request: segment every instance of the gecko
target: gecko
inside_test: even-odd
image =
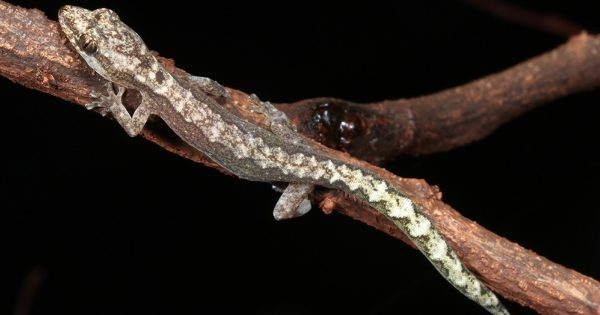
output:
[[[300,202],[314,186],[342,190],[366,202],[401,229],[446,280],[467,297],[481,305],[491,314],[510,314],[494,293],[463,265],[459,258],[420,207],[395,185],[376,173],[372,168],[353,158],[341,160],[321,145],[304,141],[300,135],[289,138],[283,133],[270,130],[244,120],[228,110],[215,100],[214,94],[227,94],[212,80],[198,80],[206,88],[199,88],[167,72],[154,56],[137,33],[119,19],[117,14],[110,9],[102,8],[93,11],[74,6],[63,6],[59,12],[59,23],[64,34],[75,50],[95,72],[109,81],[105,96],[92,95],[98,100],[86,107],[91,108],[100,107],[104,114],[110,113],[130,136],[138,135],[151,115],[159,117],[185,142],[240,178],[252,181],[290,183],[284,193],[296,202],[281,201],[277,207],[281,212],[292,211],[285,208],[300,208],[296,214],[280,214],[281,218],[297,215],[307,211],[305,202]],[[127,89],[138,90],[143,99],[131,115],[122,103],[121,97]]]

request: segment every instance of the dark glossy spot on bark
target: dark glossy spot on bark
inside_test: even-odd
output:
[[[340,142],[344,144],[350,144],[355,137],[359,136],[362,130],[361,125],[361,120],[356,115],[352,115],[347,112],[343,120],[339,123]]]
[[[316,106],[311,119],[310,127],[316,132],[316,140],[329,147],[345,150],[352,142],[356,137],[360,136],[363,131],[361,118],[355,113],[348,111],[347,107],[333,103],[324,103]]]

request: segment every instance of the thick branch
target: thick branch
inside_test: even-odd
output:
[[[473,117],[480,117],[486,124],[494,127],[518,114],[554,97],[595,86],[591,81],[599,79],[594,71],[581,69],[583,63],[598,67],[598,61],[590,61],[589,56],[600,39],[581,35],[566,45],[546,55],[498,75],[480,80],[463,87],[422,98],[369,105],[362,108],[350,106],[341,109],[340,114],[352,113],[352,118],[362,129],[361,139],[372,139],[382,136],[381,126],[400,131],[391,142],[376,145],[388,149],[383,157],[391,157],[402,150],[395,150],[399,142],[407,153],[423,153],[449,149],[481,137],[494,129],[484,129],[473,122]],[[393,181],[422,207],[468,266],[496,291],[508,298],[546,314],[597,314],[600,310],[600,283],[590,278],[556,264],[496,235],[462,216],[440,200],[438,191],[421,180],[399,178],[379,168],[363,164],[388,180]],[[81,105],[89,102],[88,94],[93,91],[102,91],[103,79],[93,73],[67,45],[59,30],[57,23],[49,20],[37,10],[25,10],[0,1],[0,73],[13,81]],[[315,197],[326,211],[336,210],[373,226],[406,242],[399,230],[371,208],[339,192],[320,192]],[[143,134],[145,138],[178,155],[218,168],[213,162],[178,139],[162,125],[157,122],[150,125]],[[249,121],[260,122],[248,108],[253,100],[242,92],[231,90],[233,98],[225,105]],[[324,110],[314,105],[323,101],[307,100],[304,108],[292,108],[288,104],[280,107],[292,115],[297,124],[315,110]],[[161,59],[169,71],[187,75],[167,60]],[[546,93],[528,91],[522,84],[539,88]],[[360,156],[374,157],[374,153],[352,152]],[[552,79],[553,75],[561,78],[561,87]],[[345,154],[337,152],[339,159],[350,159]],[[440,130],[445,130],[450,138],[442,138]],[[458,131],[470,133],[469,137],[460,137]],[[468,106],[459,108],[460,101],[467,101]],[[433,143],[434,138],[443,142],[441,146]],[[390,111],[395,114],[393,118],[386,118]],[[555,72],[565,70],[570,76]],[[439,113],[429,113],[434,106]],[[569,64],[578,71],[566,69]]]
[[[290,104],[281,104],[281,109],[287,112],[305,135],[320,140],[328,146],[348,152],[365,160],[377,162],[403,154],[420,155],[450,150],[481,139],[492,132],[501,125],[538,106],[569,94],[600,87],[600,36],[591,36],[584,33],[574,37],[567,43],[553,50],[494,75],[485,77],[464,85],[426,96],[367,104],[358,104],[343,100],[324,98],[305,100]],[[329,111],[330,123],[318,120],[324,111]],[[344,134],[338,131],[344,129],[341,123],[356,126]]]

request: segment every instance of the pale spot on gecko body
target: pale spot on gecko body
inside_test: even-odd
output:
[[[312,173],[312,177],[316,180],[318,180],[322,178],[325,174],[326,173],[324,169],[320,168],[316,168],[314,172]]]
[[[271,148],[267,146],[263,146],[259,148],[259,149],[265,157],[267,157],[271,156],[272,152],[271,153]]]
[[[263,159],[255,159],[255,163],[261,168],[264,169],[268,167],[269,165],[267,160]]]
[[[285,163],[287,158],[287,153],[279,147],[275,147],[273,150],[273,158],[279,162],[280,163]]]
[[[318,163],[315,157],[313,156],[311,156],[308,163],[308,166],[312,168],[316,168],[318,165]]]
[[[145,83],[146,81],[146,77],[142,75],[138,74],[136,74],[135,77],[136,80],[141,83]]]
[[[154,90],[155,93],[165,96],[169,91],[169,87],[166,85],[162,85]],[[181,112],[182,108],[183,108],[181,102],[177,102],[179,103],[174,103],[174,107],[175,107],[177,111]]]
[[[354,191],[358,189],[362,186],[365,179],[362,171],[358,169],[355,170],[350,172],[350,177],[347,184],[350,190]]]
[[[237,150],[233,150],[234,153],[237,158],[246,158],[250,156],[249,154],[250,152],[247,146],[243,145],[240,145]]]
[[[331,172],[330,175],[329,182],[332,184],[336,182],[337,181],[341,180],[341,177],[339,173],[337,172]]]
[[[449,252],[449,254],[445,256],[441,264],[447,268],[448,273],[448,277],[455,286],[464,287],[467,283],[469,277],[463,276],[463,270],[462,265],[455,254],[453,256],[453,252]]]
[[[303,168],[298,168],[295,173],[296,173],[296,176],[300,178],[304,178],[307,177],[307,173],[309,173],[309,171],[307,169]]]
[[[304,161],[304,155],[300,153],[295,153],[297,154],[293,154],[290,158],[290,163],[294,165],[302,165]]]
[[[428,249],[430,254],[430,258],[435,261],[441,261],[447,254],[448,247],[446,243],[440,236],[438,233],[431,233],[430,238],[428,244]]]
[[[486,306],[490,306],[497,305],[499,302],[498,298],[493,294],[486,294],[483,303]]]
[[[345,178],[349,177],[350,173],[350,169],[344,164],[342,164],[342,165],[338,167],[338,170],[341,175]]]
[[[427,234],[431,229],[431,224],[430,220],[423,215],[416,213],[410,218],[410,222],[408,226],[408,230],[411,236],[415,237],[419,237]]]
[[[336,172],[336,167],[334,163],[330,160],[328,160],[323,163],[323,167],[329,171],[330,172]]]
[[[336,167],[331,160],[324,161],[326,162],[321,163],[321,168],[325,169],[324,170],[324,175],[327,180],[332,184],[339,179],[339,175],[336,169]]]
[[[412,203],[412,201],[407,198],[398,196],[394,198],[396,204],[390,208],[389,212],[389,216],[393,218],[399,219],[402,218],[406,218],[415,214]]]
[[[383,199],[387,195],[388,195],[386,191],[387,189],[387,184],[383,181],[373,181],[373,183],[374,189],[367,193],[369,200],[369,202],[377,202]]]
[[[471,295],[474,297],[478,296],[480,291],[481,291],[481,286],[479,282],[480,281],[469,281],[470,286],[468,286],[468,289]]]
[[[207,117],[205,113],[205,112],[198,110],[193,110],[190,115],[193,122],[196,123],[200,123],[206,119]]]
[[[351,191],[353,191],[357,190],[360,186],[360,180],[356,179],[356,177],[350,177],[346,182],[346,184]]]

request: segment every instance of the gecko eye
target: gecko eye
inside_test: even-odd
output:
[[[84,51],[89,54],[94,54],[97,50],[97,44],[96,42],[90,35],[86,34],[82,34],[79,38],[78,43],[79,47]]]

